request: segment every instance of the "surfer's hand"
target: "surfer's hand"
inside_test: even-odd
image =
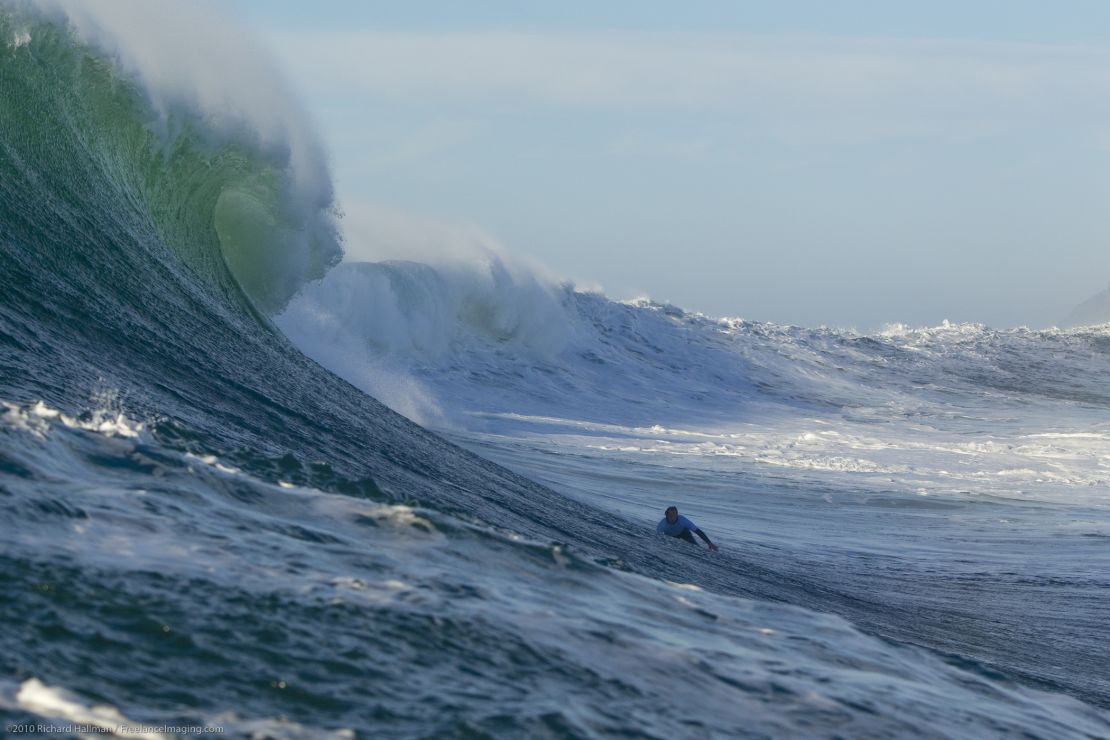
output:
[[[708,546],[711,551],[717,551],[719,547],[715,544],[711,543],[710,542]]]

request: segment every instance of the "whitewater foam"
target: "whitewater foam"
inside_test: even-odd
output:
[[[4,410],[0,420],[7,427],[31,432],[40,437],[44,436],[49,428],[48,421],[55,420],[72,429],[81,429],[98,432],[107,436],[130,438],[138,438],[144,430],[144,424],[128,418],[122,411],[103,407],[96,407],[77,417],[69,416],[56,409],[51,408],[40,400],[26,406],[0,399],[0,405]]]
[[[19,707],[48,719],[61,719],[80,726],[85,726],[118,736],[142,738],[146,740],[162,740],[170,736],[157,732],[145,731],[143,724],[129,720],[113,706],[100,704],[90,706],[83,703],[73,693],[57,687],[48,686],[36,678],[29,678],[21,684],[15,696],[15,701]]]
[[[29,31],[15,31],[11,36],[8,45],[10,49],[17,49],[30,43],[31,37]]]
[[[567,343],[571,329],[559,298],[559,288],[489,249],[479,261],[432,266],[413,262],[345,262],[331,269],[322,279],[304,286],[273,322],[308,355],[404,415],[423,424],[449,427],[451,416],[444,414],[441,404],[412,369],[422,364],[447,362],[467,346],[502,347],[513,356],[541,359],[555,357]]]

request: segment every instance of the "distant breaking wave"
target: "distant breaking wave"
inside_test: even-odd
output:
[[[873,334],[830,328],[813,329],[733,318],[714,318],[648,299],[616,301],[537,274],[496,251],[467,263],[344,262],[303,288],[274,321],[310,356],[403,413],[421,421],[457,426],[480,425],[472,413],[519,413],[616,424],[721,424],[765,415],[771,410],[793,413],[902,408],[927,414],[945,392],[971,398],[988,392],[1011,404],[1069,401],[1110,407],[1110,380],[1089,370],[1110,353],[1110,340],[1104,328],[996,330],[976,323],[917,328],[896,324]]]

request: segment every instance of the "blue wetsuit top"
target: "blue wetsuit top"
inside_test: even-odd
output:
[[[679,514],[674,524],[668,523],[665,517],[657,526],[657,533],[664,534],[674,537],[688,538],[692,540],[692,536],[686,532],[694,533],[700,531],[698,527],[690,520],[683,515]]]

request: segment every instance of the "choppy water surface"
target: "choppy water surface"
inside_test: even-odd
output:
[[[982,327],[898,328],[876,336],[707,319],[654,303],[624,304],[548,284],[495,262],[455,271],[403,264],[341,265],[326,172],[306,131],[259,129],[277,105],[225,68],[220,84],[241,85],[239,117],[224,121],[182,82],[141,72],[147,46],[122,36],[109,17],[0,4],[0,625],[0,716],[8,733],[66,734],[52,728],[144,726],[149,737],[209,726],[232,736],[296,737],[349,736],[972,736],[1097,737],[1110,735],[1106,602],[1110,533],[1105,500],[1107,343],[1105,332],[995,332]],[[718,554],[650,534],[662,506],[675,501],[723,545]],[[366,392],[440,430],[427,432]]]

